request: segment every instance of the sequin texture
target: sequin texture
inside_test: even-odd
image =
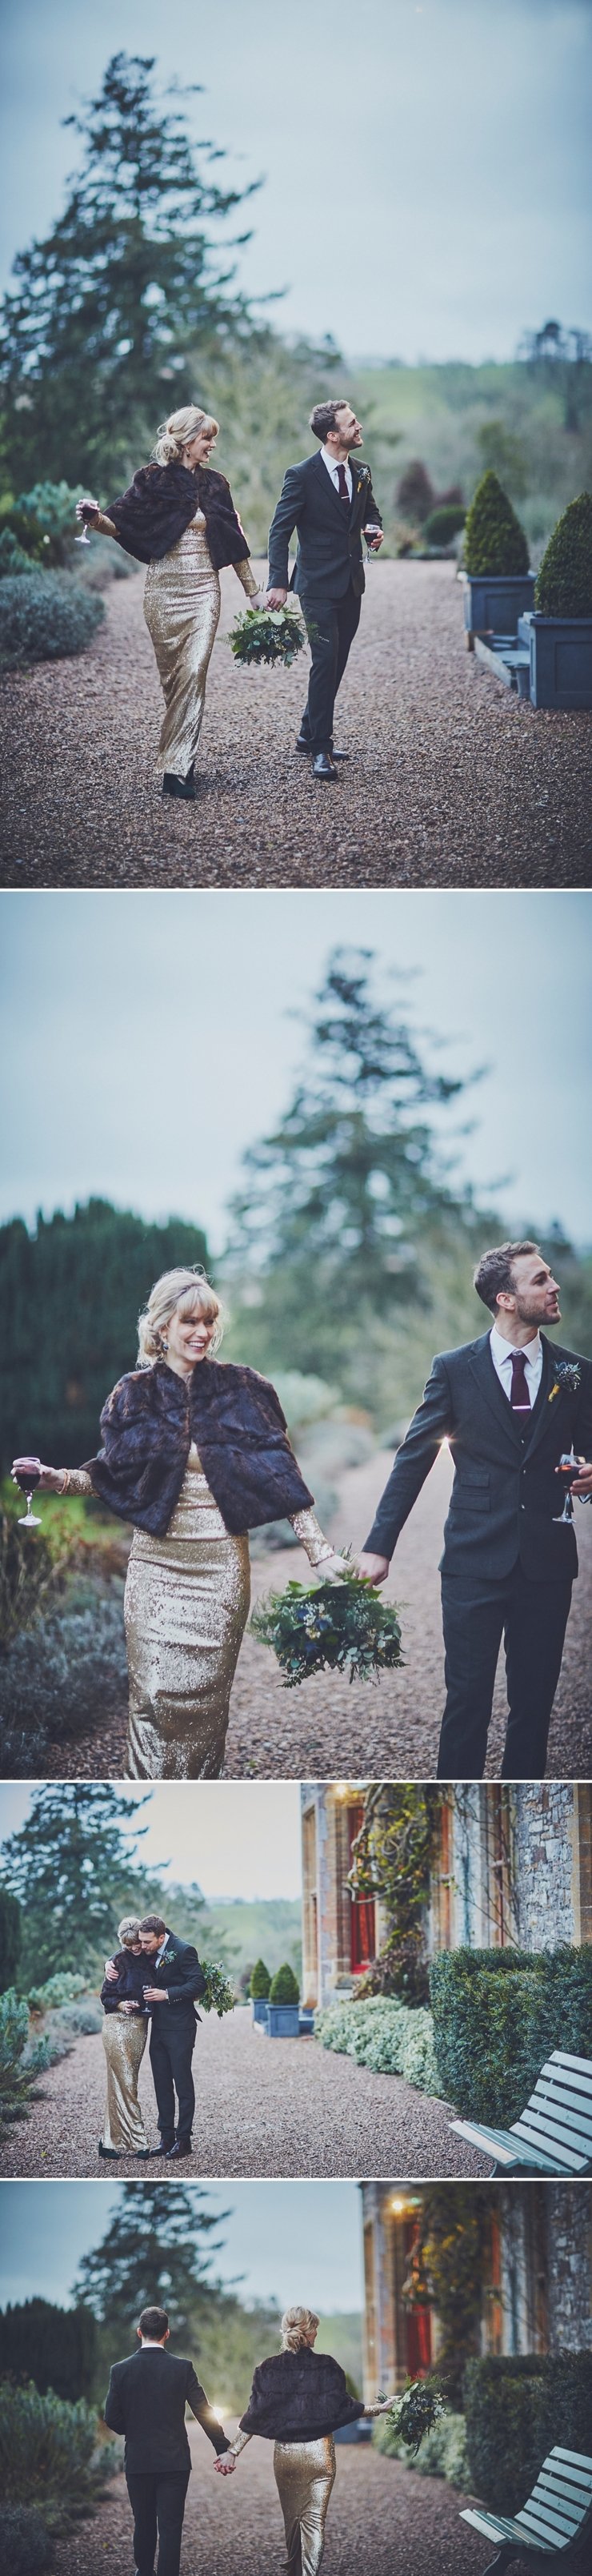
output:
[[[329,2434],[310,2442],[274,2443],[274,2472],[284,2519],[287,2553],[288,2576],[317,2576],[324,2550],[326,2516],[336,2472],[334,2440]]]
[[[148,2142],[137,2094],[138,2075],[146,2044],[148,2028],[147,2018],[140,2014],[129,2015],[116,2011],[107,2013],[104,2018],[102,2035],[107,2065],[107,2105],[102,2145],[111,2151],[137,2153],[147,2149]]]
[[[210,558],[204,514],[200,511],[164,558],[149,563],[144,592],[144,614],[155,652],[165,703],[165,712],[159,744],[158,760],[160,768],[185,778],[191,768],[197,752],[203,717],[207,674],[220,616],[220,582]]]
[[[130,1689],[127,1776],[134,1778],[185,1778],[218,1777],[223,1765],[231,1689],[250,1602],[249,1536],[230,1536],[209,1488],[193,1443],[180,1496],[164,1538],[135,1529],[126,1583],[125,1614]]]

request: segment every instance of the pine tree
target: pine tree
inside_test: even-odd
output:
[[[239,1277],[254,1273],[272,1349],[275,1329],[278,1346],[268,1364],[284,1365],[287,1348],[292,1366],[317,1369],[331,1381],[341,1333],[361,1338],[370,1317],[386,1317],[422,1292],[418,1255],[430,1228],[456,1234],[474,1221],[471,1198],[452,1193],[425,1108],[451,1102],[463,1087],[458,1080],[428,1070],[406,1017],[383,1006],[371,989],[371,953],[337,951],[331,960],[311,1024],[311,1059],[278,1128],[245,1156],[245,1186],[234,1206],[235,1236],[231,1259]]]
[[[112,2360],[133,2348],[135,2329],[141,2310],[148,2305],[164,2306],[169,2316],[172,2349],[183,2350],[197,2331],[200,2315],[207,2319],[220,2294],[209,2276],[213,2254],[219,2251],[221,2241],[215,2232],[228,2213],[211,2211],[203,2185],[194,2182],[190,2187],[168,2178],[139,2190],[133,2182],[120,2185],[101,2243],[83,2256],[73,2295],[91,2309],[111,2344]]]
[[[129,1904],[135,1844],[147,1827],[137,1827],[133,1839],[123,1835],[123,1819],[130,1820],[130,1803],[110,1782],[77,1782],[72,1785],[45,1783],[34,1791],[26,1824],[6,1840],[3,1851],[3,1872],[10,1891],[21,1900],[23,1943],[21,1982],[40,1984],[59,1970],[95,1973],[97,1961],[104,1953],[109,1927]],[[142,1798],[132,1810],[134,1818],[146,1801]]]
[[[165,110],[153,92],[154,59],[118,53],[109,61],[99,94],[65,121],[83,141],[82,167],[69,181],[65,210],[46,237],[18,255],[15,264],[16,288],[5,297],[1,354],[6,464],[16,492],[35,481],[41,452],[46,478],[102,486],[102,499],[149,453],[161,413],[196,397],[196,364],[205,366],[208,348],[245,332],[249,317],[245,299],[229,292],[235,274],[218,245],[219,226],[251,192],[219,187],[210,166],[224,157],[210,142],[192,143],[184,110]],[[195,85],[173,95],[193,97]]]
[[[18,1217],[0,1229],[0,1293],[3,1315],[2,1348],[0,1352],[0,1409],[2,1416],[2,1466],[6,1470],[14,1453],[32,1450],[53,1464],[76,1465],[95,1452],[99,1441],[99,1417],[104,1400],[118,1377],[137,1363],[137,1316],[158,1273],[178,1264],[208,1264],[207,1242],[202,1228],[175,1217],[159,1225],[98,1199],[91,1199],[67,1218],[59,1210],[47,1221],[40,1214],[34,1236]]]

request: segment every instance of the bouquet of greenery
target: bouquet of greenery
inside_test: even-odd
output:
[[[228,638],[235,660],[247,667],[257,667],[263,663],[280,664],[289,669],[295,657],[304,648],[306,637],[304,626],[298,613],[292,608],[285,607],[279,610],[252,611],[237,615]]]
[[[448,2411],[446,2401],[437,2379],[411,2381],[408,2377],[403,2391],[394,2399],[385,2416],[393,2432],[416,2456],[422,2440]],[[379,2402],[384,2402],[380,2391]]]
[[[234,2009],[235,1994],[221,1963],[201,1962],[206,1982],[203,1993],[199,1999],[199,2003],[205,2012],[215,2011],[220,2018]]]
[[[272,1593],[252,1612],[251,1628],[258,1641],[272,1647],[282,1668],[284,1687],[292,1688],[321,1669],[349,1672],[349,1679],[377,1680],[383,1671],[396,1669],[403,1661],[399,1615],[394,1606],[382,1601],[371,1584],[347,1569],[338,1583],[323,1579],[315,1587],[304,1587],[292,1579],[282,1594]]]

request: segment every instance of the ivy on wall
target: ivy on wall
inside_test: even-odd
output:
[[[379,1956],[357,1986],[358,1996],[381,1993],[398,1995],[413,2005],[429,2001],[428,1968],[425,1940],[425,1910],[429,1900],[431,1872],[438,1854],[443,1792],[435,1784],[372,1782],[365,1793],[363,1822],[352,1848],[352,1864],[347,1882],[356,1897],[378,1897],[388,1917],[388,1935]]]
[[[422,2194],[403,2297],[410,2307],[435,2307],[440,2331],[437,2366],[453,2402],[461,2402],[464,2369],[468,2360],[479,2353],[484,2291],[486,2298],[491,2269],[491,2225],[498,2198],[494,2187],[456,2184],[452,2193],[448,2184],[429,2186]]]

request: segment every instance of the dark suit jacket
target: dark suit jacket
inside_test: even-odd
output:
[[[192,2465],[185,2423],[185,2405],[189,2405],[218,2455],[229,2449],[228,2440],[212,2411],[190,2360],[169,2355],[165,2347],[138,2347],[135,2353],[112,2367],[103,2416],[110,2430],[125,2435],[125,2466],[131,2474],[184,2472]]]
[[[204,1990],[205,1978],[196,1949],[168,1931],[164,1955],[157,1968],[155,1956],[144,1955],[143,1971],[144,1983],[168,1990],[169,2007],[193,2006]],[[157,2022],[162,2015],[163,2008],[159,2005],[153,2008]]]
[[[519,1560],[528,1578],[545,1583],[575,1576],[579,1567],[573,1526],[558,1523],[564,1488],[554,1472],[562,1450],[592,1455],[592,1363],[543,1340],[543,1366],[540,1387],[524,1440],[495,1372],[488,1333],[474,1343],[435,1357],[421,1404],[398,1452],[365,1547],[371,1552],[389,1556],[445,1437],[451,1442],[455,1473],[440,1568],[448,1575],[504,1578]],[[561,1375],[564,1369],[576,1372],[577,1385]]]
[[[290,585],[309,602],[344,595],[351,583],[357,597],[365,588],[361,531],[366,520],[383,524],[373,495],[370,469],[350,456],[353,489],[350,510],[345,509],[319,452],[287,470],[269,534],[269,588],[288,588],[288,549],[293,530],[297,527],[298,547],[295,570]]]

